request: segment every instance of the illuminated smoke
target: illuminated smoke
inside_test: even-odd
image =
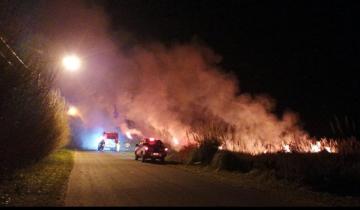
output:
[[[323,139],[317,142],[299,127],[297,116],[292,113],[286,113],[280,118],[273,114],[275,106],[274,100],[266,96],[253,96],[239,90],[237,81],[233,75],[222,73],[221,64],[221,57],[212,51],[209,47],[195,43],[181,44],[175,44],[168,46],[158,43],[137,44],[130,49],[115,48],[123,43],[122,37],[112,37],[108,34],[107,19],[100,9],[93,10],[82,6],[81,1],[71,1],[71,7],[62,8],[63,3],[59,4],[54,3],[52,18],[46,26],[52,28],[52,37],[60,43],[68,38],[76,44],[78,54],[88,54],[88,59],[84,61],[85,75],[69,79],[68,75],[62,76],[59,84],[67,97],[77,102],[84,116],[84,121],[87,127],[100,127],[106,130],[114,130],[117,126],[127,138],[132,139],[134,135],[160,138],[178,149],[185,145],[198,142],[203,137],[216,137],[222,141],[221,149],[245,152],[253,154],[269,153],[282,151],[287,152],[318,152],[323,150],[336,152],[336,143],[330,140]],[[65,23],[60,27],[50,21],[60,20],[67,16]],[[130,120],[135,123],[131,128],[124,122]],[[119,116],[114,116],[114,103]],[[51,4],[47,4],[47,9],[52,8]],[[81,38],[77,41],[74,37]]]
[[[132,140],[133,138],[134,140],[134,136],[139,137],[144,137],[144,136],[141,131],[138,130],[134,128],[130,128],[125,124],[127,123],[123,123],[120,125],[121,131],[121,132],[125,134],[127,138]]]

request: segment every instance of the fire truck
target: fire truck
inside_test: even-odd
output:
[[[117,132],[103,132],[103,135],[101,141],[99,142],[98,149],[100,151],[104,151],[102,150],[109,149],[110,151],[114,151],[118,152],[120,151],[120,147],[119,136]]]

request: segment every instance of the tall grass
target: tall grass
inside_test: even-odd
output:
[[[338,153],[334,154],[326,152],[314,153],[282,153],[284,152],[253,155],[244,153],[219,150],[217,146],[224,142],[224,138],[228,138],[233,136],[231,126],[226,127],[218,121],[209,121],[208,123],[202,122],[189,133],[196,140],[196,144],[186,146],[178,152],[174,152],[168,156],[172,160],[188,164],[192,164],[200,162],[204,165],[207,165],[217,169],[224,170],[237,171],[243,173],[248,173],[254,170],[266,174],[272,174],[279,179],[284,179],[308,186],[315,190],[328,192],[345,195],[360,195],[360,142],[354,138],[343,140],[338,140]]]
[[[223,145],[227,139],[233,139],[235,135],[235,131],[234,127],[225,122],[221,119],[215,116],[208,115],[206,121],[204,118],[200,118],[192,123],[192,129],[187,132],[187,136],[195,141],[194,145],[187,148],[193,151],[191,161],[200,162],[203,164],[209,164],[215,154],[218,150],[219,146]],[[193,148],[197,148],[194,151]]]
[[[65,102],[58,92],[52,89],[53,85],[55,72],[50,69],[38,58],[37,62],[32,66],[26,67],[14,57],[11,51],[2,45],[0,49],[3,56],[0,56],[0,160],[1,170],[8,170],[25,165],[30,162],[36,161],[41,159],[65,144],[68,139],[70,131],[68,125],[68,121],[65,110]]]

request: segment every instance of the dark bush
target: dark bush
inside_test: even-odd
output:
[[[214,156],[218,150],[218,148],[220,145],[220,144],[219,140],[215,139],[206,139],[200,143],[199,147],[196,151],[193,157],[193,162],[200,162],[203,164],[210,164]]]
[[[268,170],[275,170],[275,176],[280,179],[285,179],[310,186],[315,190],[347,195],[358,195],[360,192],[360,172],[359,155],[354,154],[350,155],[333,154],[322,152],[323,153],[309,154],[286,154],[282,153],[276,154],[266,154],[252,157],[254,164],[253,168],[265,171]]]
[[[168,160],[182,163],[186,164],[190,164],[194,162],[194,159],[193,161],[197,148],[197,146],[195,145],[188,145],[186,146],[185,146],[179,151],[178,152],[173,150],[170,151],[167,157]]]
[[[25,165],[31,162],[39,160],[52,152],[57,148],[65,144],[69,135],[68,121],[65,110],[65,103],[60,94],[52,89],[54,76],[52,71],[40,63],[38,65],[27,67],[11,55],[10,52],[4,52],[5,47],[0,49],[4,56],[0,58],[0,158],[1,170],[12,169]],[[10,64],[9,60],[13,61]]]
[[[232,171],[237,170],[243,172],[249,172],[253,167],[253,161],[250,155],[241,154],[228,151],[220,151],[215,154],[215,155],[211,163],[212,167],[219,169]]]
[[[284,179],[308,186],[315,190],[333,193],[340,195],[360,195],[360,155],[356,154],[332,154],[325,152],[313,154],[282,153],[272,154],[266,154],[254,156],[248,154],[244,154],[227,151],[218,151],[215,155],[211,163],[211,166],[218,169],[243,172],[244,173],[254,170],[266,173],[272,170],[277,179]]]

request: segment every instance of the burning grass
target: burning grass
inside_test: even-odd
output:
[[[354,140],[344,141],[339,143],[339,153],[330,153],[326,151],[315,153],[290,153],[282,152],[253,155],[244,153],[219,150],[216,152],[204,153],[202,148],[195,145],[186,147],[176,153],[169,155],[170,159],[189,164],[200,163],[206,166],[221,170],[235,171],[247,174],[256,171],[266,174],[270,172],[279,180],[285,180],[309,187],[315,191],[327,192],[339,195],[349,195],[360,196],[360,150],[358,150],[360,143]],[[210,147],[213,148],[215,144]]]

